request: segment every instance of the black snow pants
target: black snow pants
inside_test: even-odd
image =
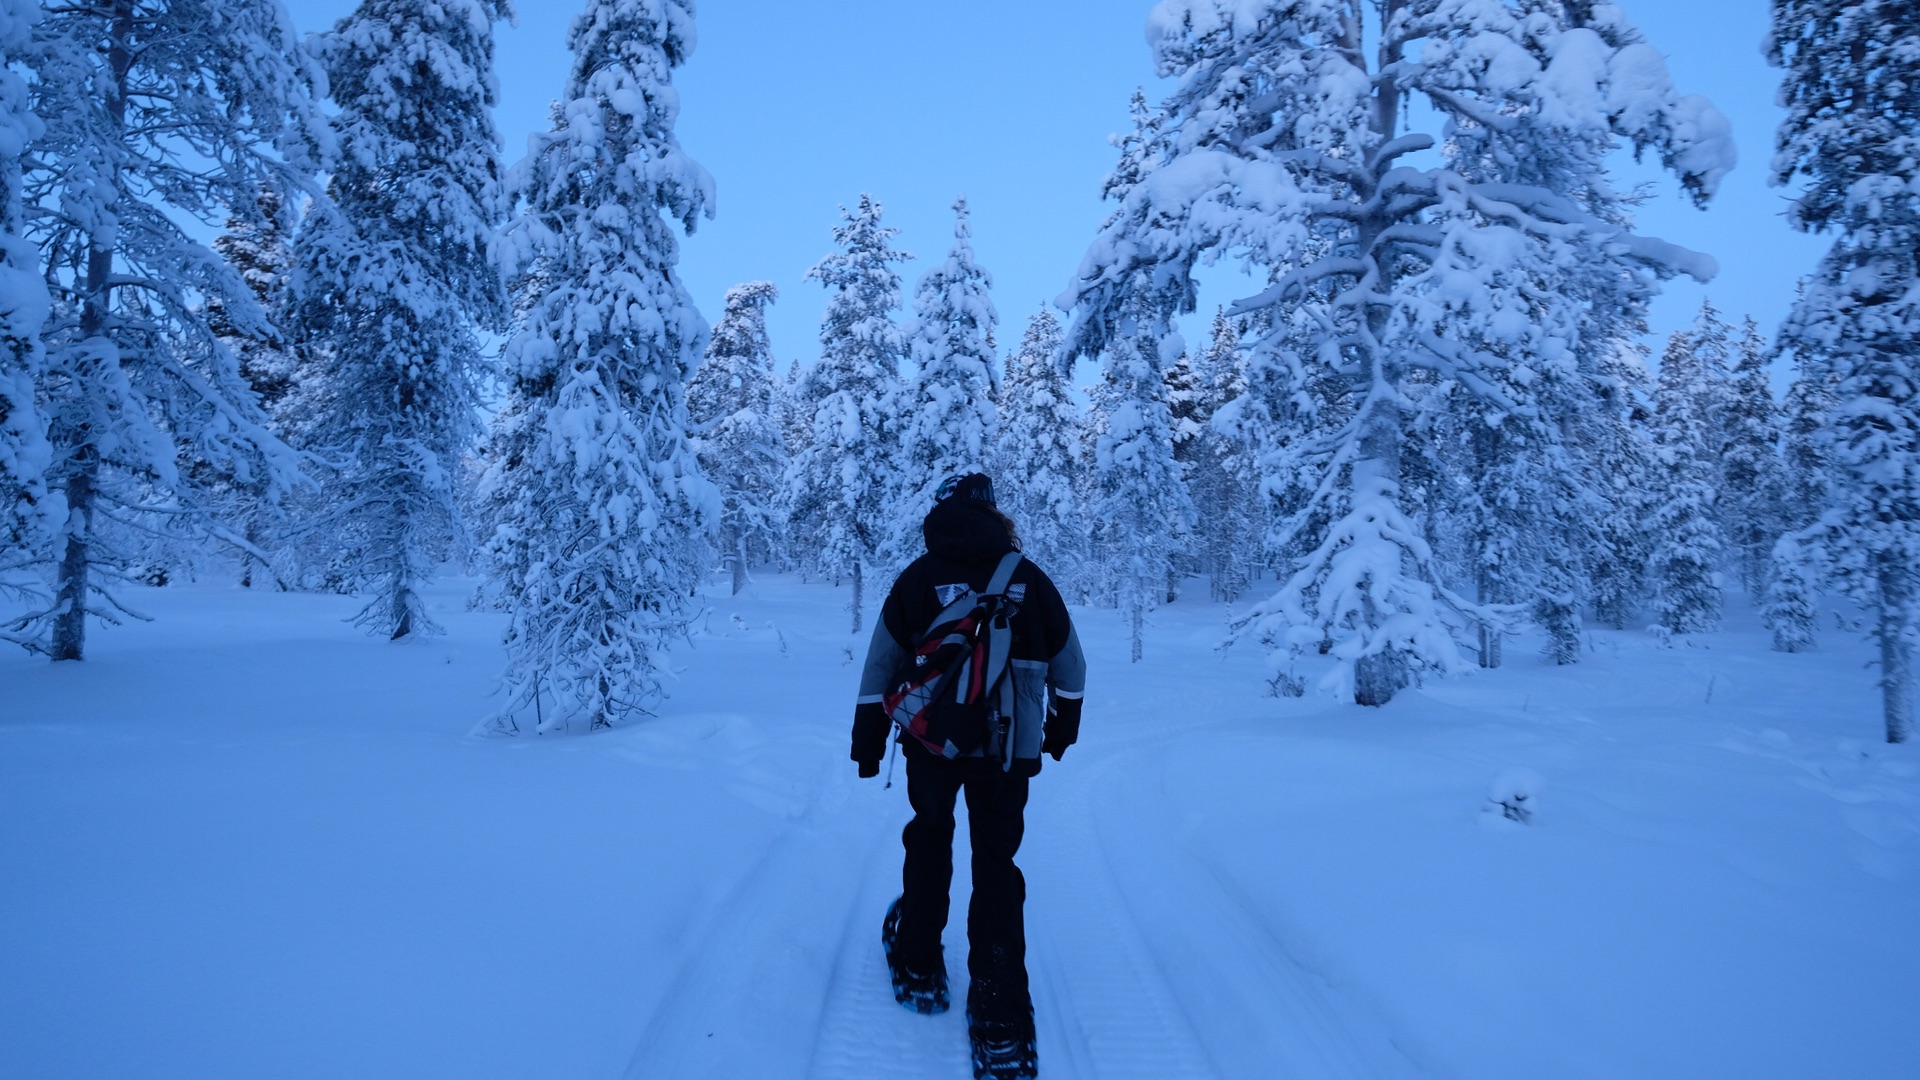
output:
[[[1025,959],[1024,916],[1025,882],[1013,860],[1023,837],[1029,778],[1004,773],[997,762],[981,758],[948,760],[909,744],[905,750],[908,796],[915,815],[903,832],[905,855],[897,946],[908,967],[929,971],[939,960],[941,936],[949,917],[956,796],[965,789],[972,859],[972,893],[968,909],[969,977],[968,1009],[976,1021],[1017,1021],[1032,1015]]]

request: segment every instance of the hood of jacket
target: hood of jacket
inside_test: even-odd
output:
[[[995,561],[1015,548],[1008,530],[999,516],[988,506],[972,500],[951,499],[934,505],[923,521],[922,530],[928,554],[960,562],[980,562]]]

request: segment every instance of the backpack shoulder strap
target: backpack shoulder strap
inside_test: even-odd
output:
[[[1012,551],[1003,556],[982,595],[999,595],[1005,592],[1016,568],[1022,557],[1020,551]]]
[[[1002,558],[985,589],[978,593],[969,590],[958,595],[935,614],[926,627],[915,640],[916,647],[928,640],[935,629],[960,617],[972,608],[982,597],[1004,594],[1010,583],[1010,579],[1022,556],[1019,552],[1010,552]]]

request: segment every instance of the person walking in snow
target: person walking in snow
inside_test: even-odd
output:
[[[964,790],[969,818],[973,889],[968,911],[968,1024],[976,1077],[1031,1077],[1038,1073],[1034,1026],[1025,960],[1024,879],[1014,860],[1023,835],[1029,780],[1040,771],[1042,752],[1058,760],[1077,739],[1085,682],[1085,659],[1068,611],[1056,587],[1039,566],[1020,558],[1005,585],[1011,635],[1009,678],[1024,680],[1036,702],[1050,690],[1039,738],[1030,730],[997,735],[973,752],[942,757],[915,738],[900,736],[913,817],[904,830],[903,892],[886,913],[881,934],[897,1001],[923,1013],[940,1013],[950,1005],[941,941],[949,912],[956,797]],[[927,550],[904,570],[888,592],[869,647],[854,716],[851,756],[861,777],[877,776],[891,724],[881,700],[934,618],[959,595],[986,592],[1004,558],[1021,546],[1013,522],[996,507],[990,478],[978,473],[947,478],[921,525]]]

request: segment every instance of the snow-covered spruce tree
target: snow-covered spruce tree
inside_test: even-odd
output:
[[[1774,182],[1806,184],[1789,211],[1789,221],[1802,230],[1837,234],[1780,334],[1785,347],[1824,366],[1834,380],[1837,401],[1828,427],[1835,490],[1826,512],[1801,538],[1818,546],[1833,578],[1868,612],[1869,634],[1878,646],[1887,741],[1905,742],[1914,732],[1915,686],[1911,633],[1920,611],[1920,89],[1920,7],[1904,0],[1774,0],[1769,57],[1785,71],[1780,99],[1787,109],[1773,161]]]
[[[283,194],[266,187],[260,193],[257,220],[233,216],[211,246],[242,276],[268,318],[267,332],[243,329],[227,316],[225,303],[215,296],[206,304],[210,328],[237,358],[239,371],[267,416],[273,432],[299,449],[300,442],[292,433],[298,426],[298,406],[306,397],[295,392],[303,379],[312,379],[311,365],[301,363],[306,352],[287,340],[278,327],[286,318],[286,283],[291,266],[291,244],[282,223]],[[222,477],[217,485],[232,508],[227,513],[247,542],[240,585],[251,587],[257,569],[265,569],[282,590],[288,586],[269,562],[284,562],[284,553],[267,551],[275,536],[286,529],[285,509],[261,497],[259,480],[240,482],[236,477]]]
[[[1734,568],[1750,598],[1764,598],[1774,544],[1782,531],[1779,506],[1781,493],[1779,412],[1770,389],[1770,351],[1753,318],[1748,317],[1735,347],[1729,388],[1718,423],[1721,444],[1719,501],[1722,528]]]
[[[1082,355],[1102,358],[1102,380],[1094,399],[1097,420],[1090,506],[1096,526],[1095,547],[1102,594],[1111,596],[1130,625],[1132,662],[1142,659],[1145,615],[1159,605],[1190,535],[1193,522],[1192,503],[1173,453],[1175,432],[1166,373],[1185,347],[1173,324],[1176,313],[1193,307],[1193,284],[1150,265],[1138,267],[1105,292],[1098,308],[1081,311],[1061,355],[1063,365]],[[1116,167],[1104,182],[1104,197],[1121,202],[1102,228],[1110,230],[1125,211],[1125,200],[1161,164],[1164,113],[1146,108],[1144,94],[1137,89],[1132,100],[1133,132],[1114,141],[1120,151]],[[1060,300],[1064,308],[1073,300],[1070,293]]]
[[[705,359],[687,389],[687,404],[702,470],[721,492],[720,555],[731,574],[733,594],[747,585],[750,565],[783,559],[785,538],[779,511],[780,480],[789,456],[779,421],[773,357],[765,323],[766,308],[778,298],[774,284],[756,280],[727,290],[724,313],[713,331]]]
[[[1314,362],[1319,328],[1307,312],[1297,309],[1283,313],[1267,308],[1255,313],[1241,337],[1261,343],[1258,349],[1241,348],[1246,388],[1216,411],[1213,424],[1243,456],[1244,481],[1254,492],[1264,530],[1256,534],[1254,553],[1262,564],[1284,577],[1313,548],[1328,526],[1326,501],[1315,498],[1334,434],[1342,427],[1350,410],[1345,383],[1331,368]]]
[[[1692,406],[1693,415],[1703,424],[1703,444],[1713,458],[1717,489],[1719,458],[1726,436],[1724,422],[1731,405],[1734,357],[1733,328],[1709,299],[1703,299],[1693,325],[1687,333],[1696,400]]]
[[[1082,419],[1059,359],[1063,333],[1056,317],[1044,305],[1029,321],[1019,346],[1007,356],[1000,420],[990,460],[1000,507],[1016,522],[1024,552],[1047,571],[1067,596],[1083,596],[1087,571],[1089,516],[1082,498],[1087,471],[1083,457]]]
[[[1648,535],[1644,525],[1653,494],[1655,469],[1651,436],[1651,411],[1646,399],[1647,372],[1644,360],[1645,346],[1637,342],[1618,342],[1603,361],[1597,408],[1584,428],[1582,444],[1587,490],[1596,494],[1603,503],[1595,549],[1589,559],[1588,588],[1593,615],[1600,624],[1619,631],[1631,625],[1647,599]]]
[[[1706,418],[1696,412],[1708,398],[1702,391],[1702,371],[1693,351],[1690,332],[1673,333],[1662,356],[1654,398],[1654,428],[1655,488],[1646,527],[1649,538],[1649,570],[1655,589],[1659,625],[1675,635],[1717,630],[1723,605],[1717,571],[1725,549],[1718,516],[1709,440],[1718,440]]]
[[[778,387],[777,408],[782,433],[790,452],[797,452],[810,442],[812,404],[802,399],[802,388],[806,367],[797,357],[790,362],[786,376]]]
[[[1146,614],[1160,605],[1179,554],[1188,543],[1193,523],[1192,503],[1173,455],[1173,420],[1167,394],[1166,368],[1183,349],[1172,323],[1173,304],[1154,290],[1149,275],[1143,273],[1136,277],[1102,350],[1105,415],[1105,429],[1096,442],[1092,517],[1099,522],[1104,540],[1101,570],[1130,629],[1130,660],[1141,661]]]
[[[485,367],[477,332],[505,327],[505,296],[489,247],[506,208],[491,112],[497,93],[493,72],[492,23],[511,14],[505,0],[366,0],[316,43],[340,111],[333,122],[341,144],[328,189],[333,201],[313,208],[296,239],[292,332],[325,356],[327,385],[318,389],[306,446],[330,463],[320,507],[308,526],[331,550],[333,585],[369,595],[356,624],[394,639],[436,630],[418,590],[446,560],[465,552],[466,534],[456,488],[461,459],[479,439],[478,390]]]
[[[1781,404],[1781,469],[1780,525],[1784,531],[1800,530],[1812,524],[1831,502],[1833,488],[1831,447],[1827,429],[1837,403],[1828,367],[1803,354],[1796,358],[1796,376],[1790,384]]]
[[[54,605],[13,625],[20,636],[50,635],[42,644],[56,661],[83,657],[87,615],[113,620],[125,612],[108,588],[160,537],[214,536],[239,540],[212,512],[207,484],[256,482],[264,498],[278,499],[298,472],[293,456],[270,432],[229,351],[208,327],[208,305],[222,303],[228,322],[246,332],[268,332],[261,308],[243,278],[182,226],[191,220],[210,227],[229,214],[258,221],[260,189],[304,190],[322,138],[312,95],[319,75],[297,45],[288,15],[278,0],[105,0],[98,4],[49,6],[33,33],[34,108],[46,127],[29,149],[23,200],[55,300],[45,327],[40,389],[52,451],[48,484],[66,506],[58,538]]]
[[[1202,480],[1196,493],[1197,532],[1210,573],[1210,595],[1214,601],[1236,602],[1253,581],[1267,524],[1259,489],[1259,477],[1253,443],[1237,434],[1232,426],[1218,422],[1221,410],[1248,392],[1247,364],[1237,327],[1221,308],[1216,313],[1201,365],[1208,375],[1205,430],[1200,434],[1206,450],[1201,462]]]
[[[1828,423],[1835,404],[1826,367],[1803,354],[1797,358],[1798,374],[1790,385],[1780,408],[1781,455],[1775,464],[1777,475],[1774,510],[1777,536],[1768,564],[1763,620],[1773,632],[1773,647],[1778,651],[1796,652],[1812,649],[1825,572],[1820,564],[1821,548],[1816,542],[1802,540],[1798,534],[1815,523],[1830,503],[1832,492]]]
[[[0,598],[42,599],[35,583],[23,571],[46,561],[45,548],[58,524],[56,504],[49,496],[45,474],[51,459],[46,419],[34,397],[45,359],[40,337],[51,300],[38,268],[38,253],[22,233],[21,160],[26,148],[45,128],[31,110],[28,87],[13,66],[29,47],[31,23],[39,16],[29,0],[0,0]],[[8,630],[0,625],[0,641],[14,640]]]
[[[777,388],[776,405],[779,427],[783,437],[788,467],[812,444],[812,417],[818,402],[807,397],[808,387],[805,377],[807,366],[798,356],[790,362],[786,376]],[[798,571],[803,582],[808,581],[815,568],[812,556],[815,548],[805,533],[806,524],[788,516],[792,501],[787,487],[789,472],[782,470],[775,505],[784,523],[785,537],[781,546],[784,568]]]
[[[1385,703],[1419,671],[1461,668],[1456,636],[1471,621],[1494,616],[1446,588],[1403,488],[1409,421],[1429,387],[1452,382],[1476,408],[1515,408],[1498,388],[1534,362],[1558,363],[1584,331],[1574,305],[1542,302],[1550,296],[1618,294],[1596,282],[1626,278],[1641,295],[1675,272],[1709,276],[1711,261],[1633,234],[1625,221],[1582,201],[1617,142],[1654,152],[1698,201],[1708,197],[1732,163],[1726,121],[1702,99],[1675,94],[1659,55],[1611,4],[1552,5],[1475,0],[1441,4],[1403,0],[1166,0],[1149,18],[1160,74],[1180,80],[1167,102],[1159,162],[1127,191],[1066,298],[1078,314],[1070,345],[1079,354],[1102,348],[1139,275],[1150,273],[1178,298],[1196,260],[1223,255],[1266,270],[1273,285],[1234,308],[1243,313],[1282,304],[1307,313],[1321,333],[1313,361],[1342,375],[1350,417],[1329,442],[1313,497],[1331,524],[1274,598],[1258,608],[1241,632],[1293,650],[1324,648],[1338,661],[1323,686],[1367,704]],[[1518,165],[1537,158],[1555,167],[1537,178]],[[1425,166],[1409,155],[1440,147],[1441,162]],[[1440,138],[1409,128],[1435,119]]]
[[[230,217],[223,233],[212,241],[212,248],[240,274],[269,320],[269,333],[244,331],[227,316],[226,304],[220,298],[210,298],[207,307],[210,326],[235,355],[241,374],[283,438],[287,432],[279,425],[279,417],[302,372],[296,360],[297,354],[273,324],[285,316],[287,278],[293,262],[289,235],[284,229],[283,194],[268,187],[259,192],[257,214],[250,217]]]
[[[1790,533],[1779,537],[1771,554],[1762,614],[1764,623],[1772,633],[1772,648],[1776,651],[1792,653],[1810,650],[1815,645],[1820,593],[1818,583],[1821,569],[1814,564],[1810,553],[1795,534]]]
[[[838,247],[806,274],[831,291],[820,331],[821,360],[805,372],[796,397],[811,406],[810,444],[794,455],[783,483],[788,515],[808,544],[812,565],[829,580],[851,579],[850,608],[853,634],[861,629],[865,569],[889,562],[900,473],[898,429],[884,423],[899,395],[900,360],[906,349],[906,337],[893,319],[900,302],[901,279],[892,266],[912,256],[891,246],[898,230],[881,225],[882,206],[864,193],[854,211],[842,209],[843,221],[833,232]]]
[[[690,231],[712,204],[712,180],[677,146],[671,70],[685,60],[693,45],[692,4],[681,0],[592,0],[568,31],[574,66],[560,97],[559,125],[534,141],[513,182],[526,207],[506,234],[517,257],[542,256],[544,289],[507,348],[510,427],[498,433],[485,491],[502,510],[489,549],[508,612],[506,704],[492,724],[512,731],[529,718],[539,732],[607,727],[645,712],[662,693],[660,651],[686,621],[685,603],[703,568],[702,536],[719,512],[717,492],[700,474],[687,431],[686,383],[707,343],[707,327],[673,272],[679,249],[668,218]]]
[[[1483,374],[1515,409],[1476,408],[1460,383],[1447,383],[1425,396],[1415,427],[1430,441],[1433,479],[1439,498],[1431,499],[1426,514],[1452,577],[1471,582],[1476,602],[1483,607],[1506,606],[1531,612],[1548,634],[1547,655],[1560,664],[1578,660],[1579,603],[1587,578],[1586,556],[1597,544],[1586,532],[1599,533],[1602,513],[1601,497],[1585,488],[1586,475],[1544,403],[1558,400],[1569,388],[1554,385],[1562,379],[1575,378],[1573,363],[1529,365],[1524,360],[1505,371],[1489,365]],[[1494,668],[1502,663],[1504,627],[1484,618],[1477,627],[1479,667]]]
[[[1205,355],[1186,348],[1167,367],[1165,376],[1174,462],[1195,514],[1194,529],[1183,548],[1175,554],[1165,596],[1169,604],[1178,598],[1181,580],[1189,576],[1210,573],[1210,548],[1200,528],[1204,509],[1212,500],[1211,483],[1213,476],[1205,466],[1212,451],[1205,434],[1215,403],[1210,400],[1211,372],[1204,369]]]
[[[888,542],[895,561],[917,552],[921,513],[932,504],[935,490],[946,476],[984,470],[997,415],[992,396],[995,356],[991,341],[997,317],[990,298],[991,276],[975,261],[970,242],[970,223],[964,197],[952,205],[956,214],[955,241],[945,261],[931,268],[919,281],[915,296],[915,316],[908,334],[908,349],[914,368],[897,406],[901,422],[899,469],[900,512],[896,515]]]

